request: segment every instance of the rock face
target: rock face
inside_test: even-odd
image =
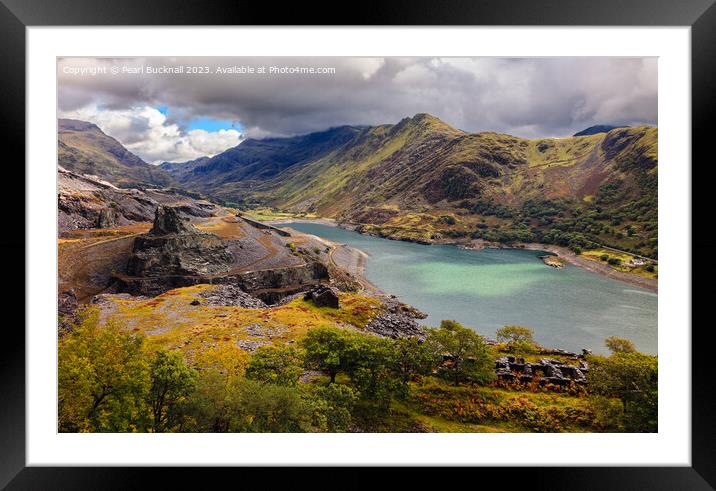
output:
[[[207,275],[227,272],[233,260],[233,256],[219,237],[212,234],[201,232],[181,217],[175,208],[159,205],[156,211],[153,227],[147,235],[135,239],[133,254],[127,265],[127,274],[138,277],[183,276]]]
[[[339,298],[337,292],[332,288],[325,285],[321,285],[310,290],[304,295],[304,299],[311,301],[318,307],[323,307],[325,306],[333,308],[339,308],[340,306]]]
[[[100,210],[97,221],[97,228],[110,228],[116,226],[117,222],[117,213],[113,209],[109,208],[105,208]]]
[[[283,288],[288,290],[292,287],[299,287],[304,291],[310,286],[319,282],[324,281],[329,279],[329,274],[327,268],[322,264],[318,262],[310,262],[300,266],[282,267],[257,271],[250,271],[226,277],[226,278],[217,279],[216,283],[233,283],[237,285],[244,291],[252,293],[262,290]]]
[[[58,227],[60,235],[76,229],[108,228],[152,220],[157,206],[161,204],[173,206],[184,215],[206,217],[212,216],[218,209],[214,204],[196,199],[191,199],[177,190],[169,189],[119,189],[110,183],[92,176],[78,175],[59,166],[58,171]]]

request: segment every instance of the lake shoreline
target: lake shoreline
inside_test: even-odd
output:
[[[441,241],[434,244],[451,245],[477,251],[488,248],[497,249],[508,249],[542,251],[553,254],[572,265],[593,273],[635,286],[643,288],[654,293],[658,293],[658,280],[635,275],[615,270],[608,265],[587,259],[576,254],[566,247],[551,244],[533,243],[521,243],[510,246],[499,244],[488,243],[481,241],[460,242],[454,241]],[[335,220],[323,218],[317,219],[298,219],[268,220],[263,222],[273,225],[284,223],[311,223],[341,228],[357,232],[356,227],[349,224],[339,224]],[[359,277],[369,283],[363,274],[364,268],[361,268]],[[364,251],[357,250],[361,254],[368,256]],[[392,240],[401,240],[399,239],[387,239]],[[354,249],[349,246],[344,246]]]

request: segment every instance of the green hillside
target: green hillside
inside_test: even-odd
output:
[[[471,134],[453,128],[429,114],[419,114],[395,124],[352,129],[353,136],[324,144],[319,152],[302,151],[308,157],[263,176],[254,173],[248,178],[240,178],[246,163],[211,159],[202,166],[212,168],[212,179],[194,171],[183,176],[183,185],[212,195],[234,205],[248,207],[259,205],[294,212],[306,212],[362,225],[362,231],[392,238],[430,242],[448,239],[470,238],[498,242],[546,242],[578,248],[592,248],[599,244],[657,257],[657,128],[649,127],[618,128],[592,135],[551,139],[526,139],[490,132]],[[279,151],[263,161],[280,161],[283,157]],[[250,148],[253,159],[257,158],[256,144]],[[242,144],[231,151],[242,156]],[[310,147],[310,137],[301,140]]]
[[[133,187],[143,188],[147,187],[166,186],[173,183],[171,176],[163,169],[146,163],[140,158],[129,151],[116,140],[104,133],[94,124],[76,120],[64,119],[58,119],[58,164],[66,169],[76,173],[94,175],[108,181],[117,186],[126,188]]]

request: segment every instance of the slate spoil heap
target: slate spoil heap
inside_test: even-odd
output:
[[[233,261],[233,256],[218,236],[200,231],[181,217],[175,208],[159,205],[156,210],[153,227],[147,235],[139,237],[135,240],[132,256],[127,264],[127,273],[132,276],[143,277],[197,275],[207,275],[227,272]]]

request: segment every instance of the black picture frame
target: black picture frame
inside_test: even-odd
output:
[[[12,213],[3,222],[14,231],[0,235],[0,244],[6,276],[13,278],[4,299],[17,299],[20,280],[24,275],[19,258],[32,261],[25,253],[25,223],[16,203],[24,203],[25,175],[23,165],[25,154],[25,28],[31,26],[297,25],[398,25],[607,26],[691,26],[692,96],[692,160],[704,166],[709,163],[710,125],[716,101],[716,0],[669,1],[665,0],[505,0],[393,1],[342,8],[337,3],[303,2],[298,9],[267,2],[200,0],[0,0],[0,88],[0,114],[5,162],[2,170],[5,202],[13,204]],[[692,366],[683,368],[692,375],[692,467],[670,467],[500,468],[464,469],[456,474],[441,473],[445,483],[476,479],[485,485],[490,478],[506,481],[511,489],[662,489],[687,490],[716,489],[716,428],[713,415],[713,369],[709,324],[695,325],[692,331]],[[147,487],[154,468],[75,468],[25,467],[25,337],[19,321],[11,321],[7,312],[20,310],[12,304],[5,313],[0,371],[0,485],[13,489],[130,489]],[[294,485],[304,480],[314,483],[331,481],[343,487],[364,487],[376,481],[369,470],[352,469],[293,469],[284,475],[264,469],[240,470],[242,478],[264,476],[266,485]],[[697,166],[691,165],[693,223],[707,223],[709,182],[699,168],[699,179],[693,178]],[[216,469],[162,469],[163,488],[188,486],[195,478],[207,483],[209,472],[214,482]],[[691,235],[692,257],[710,257],[716,248],[716,242],[704,234],[696,238]],[[707,306],[708,289],[697,289],[692,270],[692,308]],[[698,265],[699,276],[712,276],[714,260]],[[404,477],[426,482],[423,470],[414,469]],[[687,330],[692,326],[662,326]],[[221,473],[236,473],[236,469],[222,469]]]

